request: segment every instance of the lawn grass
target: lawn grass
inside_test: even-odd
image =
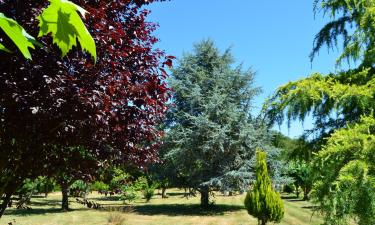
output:
[[[215,198],[215,205],[209,210],[202,210],[199,206],[199,197],[183,198],[183,192],[175,189],[169,191],[169,198],[163,199],[157,194],[148,204],[142,199],[130,205],[124,206],[122,202],[116,196],[110,197],[105,197],[94,193],[89,195],[88,198],[102,204],[104,209],[98,210],[90,209],[78,203],[72,198],[70,204],[72,211],[66,212],[60,211],[60,203],[61,195],[57,193],[50,194],[48,198],[44,198],[40,197],[32,199],[31,210],[17,210],[13,208],[7,209],[4,217],[0,220],[0,224],[7,224],[12,221],[14,225],[70,225],[74,224],[85,225],[106,225],[110,216],[119,214],[126,219],[124,225],[214,225],[256,225],[257,221],[254,217],[249,216],[243,205],[245,195],[229,196],[224,196],[217,194]],[[307,202],[289,198],[284,199],[285,207],[285,216],[280,225],[317,225],[322,223],[321,218],[316,215],[312,216],[311,204]]]

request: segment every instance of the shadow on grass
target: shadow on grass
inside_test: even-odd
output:
[[[146,205],[139,205],[131,206],[133,212],[142,215],[157,215],[180,216],[208,216],[223,215],[228,212],[232,212],[242,210],[245,208],[242,206],[218,204],[220,205],[213,205],[208,208],[203,208],[198,204],[174,204],[156,205],[148,204]]]
[[[182,192],[167,192],[167,194],[166,192],[167,196],[180,196],[184,197],[186,194]]]
[[[54,213],[65,213],[67,212],[60,209],[62,208],[38,208],[24,209],[20,209],[10,208],[5,211],[4,215],[18,215],[25,216],[34,215],[38,215]],[[74,209],[70,211],[86,211],[90,209],[82,208],[78,208],[80,209]]]
[[[45,205],[52,206],[61,206],[61,200],[45,200],[43,201],[32,201],[31,207],[32,206],[47,206]],[[71,200],[70,202],[72,202]]]
[[[289,202],[302,202],[306,200],[298,199],[285,199]]]
[[[286,196],[284,195],[280,197],[283,199],[287,199],[285,200],[290,199],[300,199],[295,196],[293,195],[288,195]]]
[[[103,197],[88,198],[88,200],[99,201],[119,201],[121,198],[121,196],[101,196]]]
[[[297,196],[291,195],[284,196],[286,195],[280,197],[282,198],[282,199],[287,201],[290,202],[298,202],[305,201],[301,199],[296,197]]]
[[[315,210],[319,208],[318,206],[304,206],[300,208],[306,209]]]

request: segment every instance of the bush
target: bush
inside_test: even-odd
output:
[[[132,185],[125,185],[123,188],[123,193],[121,197],[121,200],[123,200],[125,204],[128,203],[135,201],[135,200],[140,198],[138,192],[134,186]]]
[[[47,198],[48,193],[52,192],[57,190],[58,185],[55,182],[55,181],[49,178],[41,176],[40,176],[35,180],[36,184],[36,189],[38,193],[43,193]]]
[[[98,181],[94,182],[91,186],[91,190],[92,190],[96,191],[101,192],[109,191],[109,185],[101,181]]]
[[[140,197],[139,193],[142,191],[145,198],[148,202],[151,199],[154,194],[154,192],[155,188],[148,185],[148,180],[144,177],[139,177],[137,180],[132,183],[127,184],[122,187],[123,194],[121,198],[125,203],[129,203],[136,200],[140,198]]]
[[[147,178],[142,176],[143,177],[139,177],[133,184],[134,188],[138,191],[140,191],[144,190],[149,187],[148,183]]]
[[[258,224],[264,225],[269,222],[274,222],[279,223],[284,215],[284,206],[281,198],[279,194],[273,190],[271,181],[267,171],[266,155],[267,154],[257,149],[256,158],[256,181],[251,190],[249,190],[246,196],[244,204],[249,214],[257,218],[258,218]]]
[[[148,187],[143,190],[143,195],[147,202],[149,202],[154,195],[155,187],[151,186],[152,187]]]
[[[70,187],[70,192],[69,192],[71,196],[76,197],[85,197],[86,195],[90,190],[90,185],[85,182],[81,180],[76,180]]]

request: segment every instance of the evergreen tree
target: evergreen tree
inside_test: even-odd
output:
[[[174,105],[169,114],[169,124],[165,141],[166,153],[163,157],[169,165],[173,165],[176,171],[176,176],[185,187],[201,192],[201,206],[208,206],[210,192],[214,190],[227,191],[244,191],[252,178],[252,170],[256,147],[269,145],[270,140],[266,128],[250,116],[253,98],[261,91],[253,86],[254,73],[250,70],[243,71],[241,66],[233,68],[234,61],[229,49],[222,55],[211,40],[207,40],[196,45],[194,54],[188,54],[184,56],[177,67],[173,71],[173,78],[170,83],[174,92]],[[271,166],[275,178],[281,178],[278,173],[281,163],[271,159]],[[266,146],[270,159],[277,157],[279,150]]]
[[[257,155],[256,170],[256,181],[251,190],[249,190],[247,194],[244,202],[249,214],[254,216],[258,218],[258,223],[264,225],[268,222],[280,222],[284,215],[284,208],[282,200],[279,194],[273,190],[271,181],[267,170],[266,155],[267,154],[259,150],[258,150],[256,154]]]

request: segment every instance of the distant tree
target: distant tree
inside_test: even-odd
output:
[[[312,167],[311,165],[304,162],[298,161],[291,161],[289,164],[288,172],[288,176],[289,176],[294,180],[293,183],[294,184],[297,198],[299,197],[299,188],[302,188],[303,192],[303,200],[309,200],[309,194],[312,189],[313,185],[314,176]]]
[[[309,200],[309,194],[312,189],[314,177],[314,173],[312,167],[313,152],[315,151],[315,147],[316,143],[307,141],[304,136],[297,139],[293,139],[286,136],[276,131],[273,136],[272,143],[278,148],[282,149],[281,159],[287,162],[288,166],[285,172],[289,177],[293,179],[293,184],[295,187],[295,192],[298,199],[299,197],[301,187],[303,191],[303,200]]]
[[[26,60],[19,50],[10,55],[4,51],[0,52],[0,196],[0,216],[2,215],[12,194],[20,187],[27,178],[33,179],[41,175],[52,177],[66,167],[66,161],[74,160],[63,153],[70,148],[84,148],[93,158],[99,167],[105,162],[115,165],[130,162],[135,165],[145,164],[156,159],[159,142],[162,133],[157,126],[162,122],[169,97],[169,90],[165,82],[166,75],[163,66],[171,66],[171,57],[165,58],[164,52],[153,48],[158,39],[150,34],[156,29],[156,24],[145,22],[149,12],[142,7],[154,1],[147,0],[111,1],[75,0],[73,2],[88,10],[84,23],[96,42],[97,61],[92,60],[91,56],[81,51],[72,50],[63,58],[49,35],[37,39],[45,47],[32,50],[33,61]],[[23,1],[3,0],[0,4],[0,12],[15,20],[34,37],[38,36],[38,21],[34,19],[49,4],[47,0],[42,1],[28,0]],[[14,45],[0,32],[2,42],[8,49]],[[83,168],[92,164],[83,164],[79,171],[89,175],[92,168]]]
[[[257,218],[258,218],[259,224],[265,225],[269,222],[275,222],[279,223],[284,215],[284,207],[283,202],[279,194],[273,190],[272,183],[267,171],[266,153],[258,150],[256,154],[256,168],[255,172],[256,180],[249,191],[247,193],[244,204],[249,214]]]
[[[57,155],[51,158],[54,158],[58,160],[51,159],[52,162],[54,162],[49,169],[55,171],[53,175],[51,175],[60,187],[62,195],[62,201],[61,208],[65,211],[69,210],[69,199],[70,187],[77,181],[90,183],[93,179],[93,177],[97,175],[97,171],[100,167],[98,165],[100,162],[91,152],[86,149],[82,147],[69,147],[64,149],[64,151],[55,151]]]
[[[173,75],[170,84],[174,92],[173,105],[168,115],[169,125],[166,130],[165,147],[167,149],[164,157],[168,165],[173,165],[181,185],[199,191],[201,195],[201,205],[206,207],[209,203],[209,196],[212,190],[229,191],[244,191],[248,186],[252,177],[254,157],[256,147],[264,146],[269,155],[270,165],[272,169],[272,174],[275,179],[282,179],[279,175],[281,163],[273,159],[277,158],[279,151],[271,146],[270,136],[266,128],[250,115],[254,97],[260,92],[259,88],[253,87],[254,73],[250,70],[243,71],[241,67],[233,67],[234,61],[229,49],[221,54],[212,41],[208,40],[195,45],[194,53],[185,55],[181,60],[176,68],[172,70]]]

